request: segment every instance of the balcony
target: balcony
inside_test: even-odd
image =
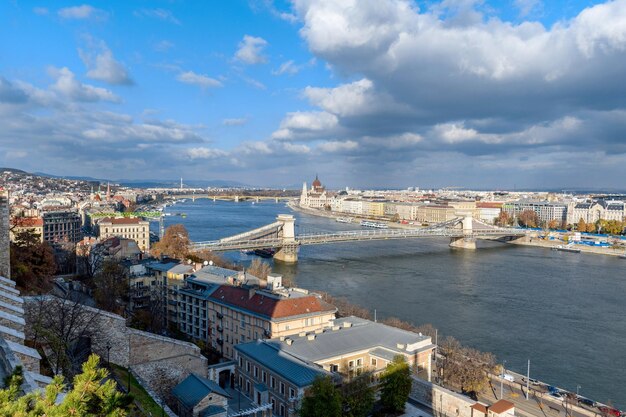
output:
[[[219,332],[223,332],[223,327],[221,326],[217,326],[217,331]]]
[[[222,313],[217,313],[217,318],[221,320],[224,317]]]

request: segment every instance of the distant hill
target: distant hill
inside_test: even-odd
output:
[[[115,181],[115,182],[128,187],[151,188],[176,188],[180,186],[180,181],[172,180],[138,180],[120,179]],[[242,188],[249,187],[249,185],[240,182],[228,180],[183,180],[183,185],[186,187],[198,188],[215,187],[225,187]]]

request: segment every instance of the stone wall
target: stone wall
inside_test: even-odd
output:
[[[9,198],[8,191],[4,190],[3,191],[0,186],[0,276],[10,278],[10,258],[9,253],[10,249],[9,224],[10,211],[9,210]]]
[[[431,408],[435,417],[472,417],[472,410],[470,407],[477,402],[470,398],[426,381],[413,377],[412,390],[411,388],[410,398]]]
[[[164,385],[173,387],[192,372],[204,377],[208,377],[208,363],[206,358],[202,355],[199,347],[194,344],[150,333],[127,327],[125,318],[102,310],[86,306],[80,306],[85,310],[85,314],[93,315],[90,325],[91,329],[91,345],[92,351],[100,356],[104,362],[109,361],[114,364],[125,367],[129,366],[147,385],[147,387],[161,395],[167,391],[163,389]],[[40,308],[40,299],[36,297],[26,297],[24,307],[27,312],[26,333],[28,339],[29,332],[28,311]]]

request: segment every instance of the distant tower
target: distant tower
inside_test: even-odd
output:
[[[4,190],[0,185],[0,275],[6,278],[10,278],[10,258],[9,254],[10,250],[10,236],[9,229],[10,231],[9,222],[10,217],[9,198],[8,190]]]
[[[307,185],[305,181],[303,184],[302,191],[300,199],[300,206],[306,206],[307,204],[307,200],[308,194]]]
[[[182,192],[183,188],[183,179],[181,176],[180,181],[180,189]]]
[[[107,184],[106,199],[109,200],[110,198],[110,183],[108,182]]]

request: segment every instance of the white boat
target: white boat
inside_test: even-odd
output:
[[[361,226],[368,227],[384,229],[388,229],[388,225],[383,223],[379,223],[370,221],[362,220],[360,223]]]
[[[574,253],[580,253],[581,251],[582,250],[572,247],[572,245],[559,245],[557,246],[552,248],[552,250],[559,251]]]
[[[336,218],[337,223],[338,222],[345,223],[352,223],[353,219],[352,217],[340,217]]]

